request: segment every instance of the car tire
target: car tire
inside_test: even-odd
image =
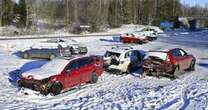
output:
[[[130,63],[129,65],[126,72],[127,74],[131,74],[132,70],[132,67]]]
[[[62,89],[62,85],[58,82],[54,82],[56,83],[53,83],[50,89],[50,93],[54,96],[60,94]]]
[[[195,62],[196,61],[192,60],[188,70],[190,71],[194,71],[195,69]]]
[[[71,55],[75,53],[75,51],[73,47],[68,47]]]
[[[174,67],[173,74],[174,77],[178,77],[176,76],[179,75],[179,66],[178,65]]]
[[[155,37],[154,40],[157,40],[157,37]]]
[[[22,87],[23,85],[21,80],[17,80],[17,85],[18,87]]]
[[[28,59],[29,59],[29,53],[28,52],[24,52],[23,54],[23,58]]]
[[[127,43],[124,41],[125,40],[121,38],[120,41],[123,43]]]
[[[50,54],[50,58],[49,59],[51,60],[55,58],[55,55],[54,54]]]
[[[91,82],[92,84],[97,82],[98,81],[98,77],[97,73],[92,73],[91,76],[90,84]]]
[[[138,44],[142,45],[143,43],[143,41],[138,41]]]
[[[153,38],[148,36],[149,37],[147,37],[149,41],[153,41]]]

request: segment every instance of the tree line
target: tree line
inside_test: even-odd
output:
[[[131,24],[129,23],[135,24],[154,25],[159,26],[160,22],[166,20],[171,21],[175,21],[177,18],[177,16],[208,16],[208,8],[205,7],[195,6],[192,7],[187,5],[181,4],[180,0],[19,0],[19,4],[15,3],[11,0],[0,0],[1,1],[0,5],[1,23],[2,26],[14,24],[18,27],[29,27],[33,25],[37,25],[40,20],[45,20],[54,27],[77,27],[80,25],[86,25],[90,26],[90,31],[99,31],[106,27],[110,27],[112,28],[121,26],[123,24]]]

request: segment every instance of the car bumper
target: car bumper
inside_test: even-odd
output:
[[[164,69],[163,65],[159,65],[150,64],[146,65],[143,65],[143,68],[145,72],[150,73],[161,73],[159,74],[165,73],[165,69]]]
[[[21,78],[21,79],[17,81],[18,86],[21,87],[28,88],[36,91],[40,91],[41,81],[40,80],[30,79],[25,79]]]
[[[38,91],[42,94],[47,95],[49,92],[49,88],[51,87],[51,83],[42,83],[42,81],[33,79],[21,79],[19,80],[18,81],[18,86],[21,87],[22,87],[34,90],[34,91]]]
[[[126,72],[126,68],[123,67],[123,64],[122,66],[120,65],[111,65],[107,68],[110,72],[111,70],[114,74],[114,72],[119,73],[125,73]]]

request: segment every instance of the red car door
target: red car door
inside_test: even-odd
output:
[[[186,69],[186,67],[187,63],[186,65],[187,60],[186,62],[187,59],[184,55],[183,57],[179,49],[177,49],[173,50],[173,51],[172,55],[173,53],[173,58],[174,62],[175,62],[179,65],[179,69],[182,70]]]
[[[78,64],[76,60],[74,61],[72,61],[65,70],[66,72],[65,82],[65,86],[68,88],[79,85],[80,83],[80,77]]]
[[[83,83],[88,82],[91,78],[91,74],[93,71],[93,62],[92,64],[93,59],[90,57],[85,57],[87,58],[83,58],[82,61],[81,59],[79,63],[80,67],[81,68],[79,72],[81,76],[81,83]]]
[[[183,64],[184,68],[184,69],[188,69],[190,65],[192,60],[192,56],[188,55],[184,50],[180,49],[181,56],[184,58],[183,62],[184,66]]]

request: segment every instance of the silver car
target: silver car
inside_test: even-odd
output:
[[[29,59],[34,58],[49,59],[51,60],[52,59],[56,57],[61,57],[59,56],[66,57],[70,57],[72,55],[71,51],[72,47],[68,46],[67,47],[63,47],[60,45],[56,46],[58,47],[52,48],[46,48],[48,47],[42,48],[31,48],[24,51],[23,52],[23,58]]]
[[[77,43],[76,44],[68,43],[67,41],[60,39],[52,39],[44,41],[40,42],[37,46],[32,46],[31,48],[27,49],[21,53],[23,54],[22,57],[28,59],[35,58],[48,59],[52,59],[56,57],[71,57],[73,55],[82,54],[86,54],[88,50],[87,51],[87,47],[81,46]]]
[[[71,48],[71,52],[73,55],[78,54],[86,54],[88,51],[87,47],[82,45],[76,41],[72,39],[65,40],[63,39],[51,39],[44,42],[50,43],[53,43],[60,44],[64,46],[70,46]]]

